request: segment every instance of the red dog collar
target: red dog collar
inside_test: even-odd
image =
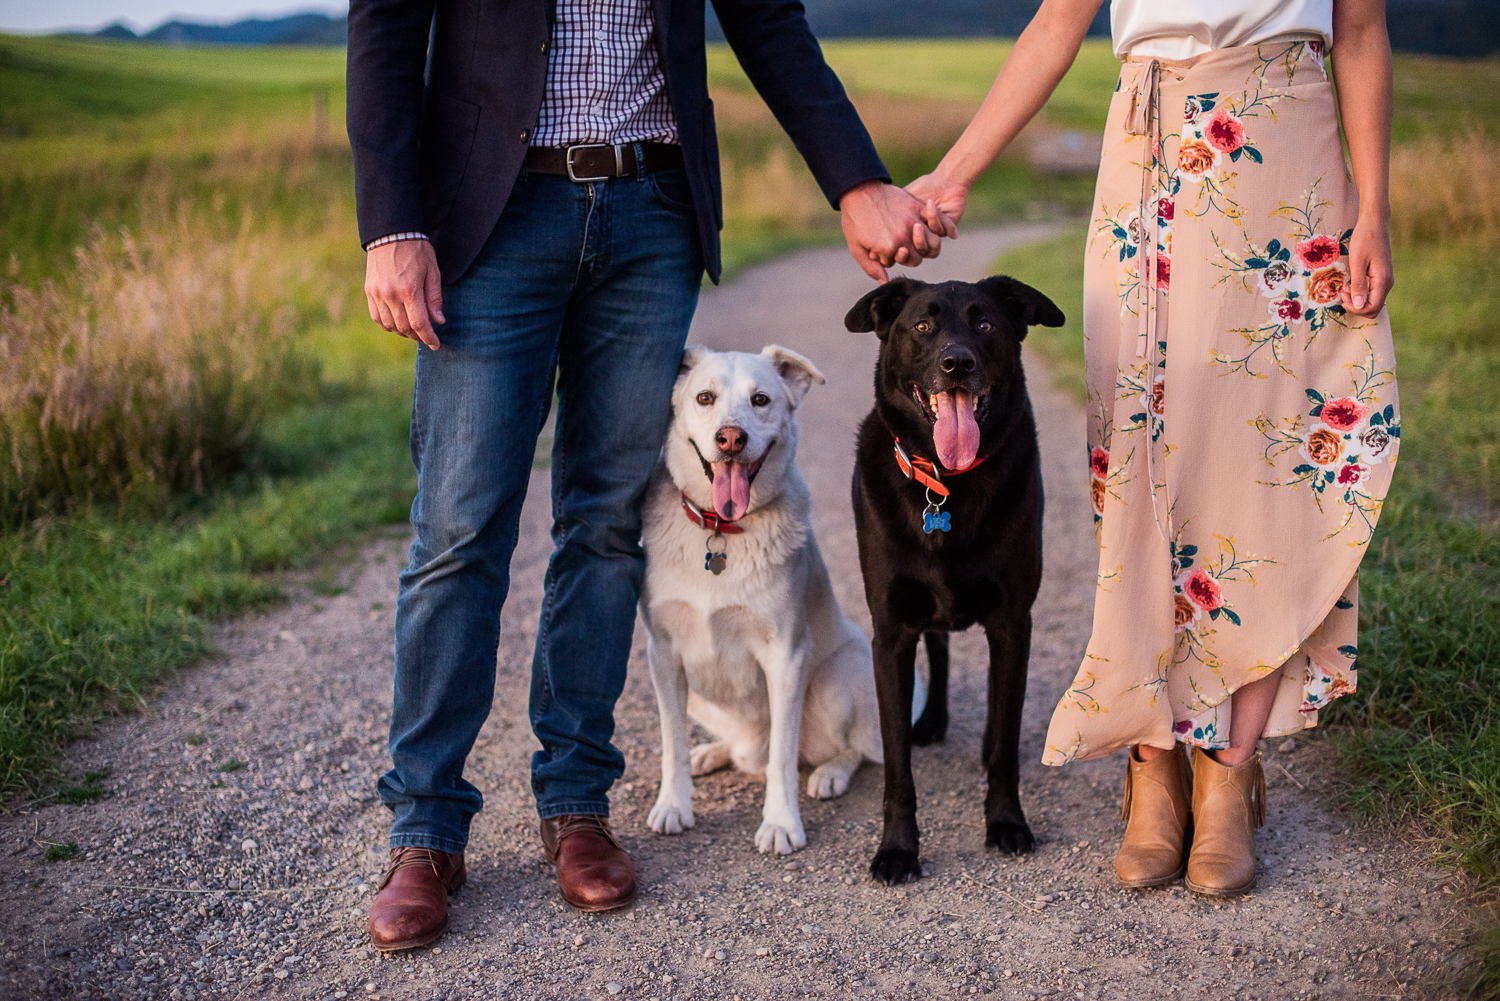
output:
[[[706,511],[695,505],[683,492],[682,497],[683,509],[690,521],[702,528],[715,532],[726,534],[741,534],[744,529],[723,519],[714,511]]]
[[[949,490],[939,481],[942,471],[933,461],[917,456],[908,454],[901,444],[899,437],[893,435],[895,456],[899,467],[906,477],[917,481],[940,496],[949,496]],[[960,469],[945,471],[950,475],[957,475],[973,469],[985,461],[985,457],[977,457],[974,462]]]

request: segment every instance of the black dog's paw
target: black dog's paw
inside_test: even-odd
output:
[[[946,711],[936,711],[930,704],[912,726],[912,743],[916,746],[926,746],[945,741],[948,724],[948,716]]]
[[[1035,844],[1034,836],[1026,823],[1007,820],[988,821],[986,828],[986,847],[995,849],[1004,854],[1019,855],[1031,852]]]
[[[922,874],[917,853],[899,848],[889,848],[878,851],[869,867],[872,878],[889,886],[894,886],[920,878]]]

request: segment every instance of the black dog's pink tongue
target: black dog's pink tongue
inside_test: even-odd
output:
[[[733,521],[744,515],[748,507],[749,480],[747,466],[737,462],[718,462],[712,464],[713,477],[712,494],[714,508],[724,521]]]
[[[937,396],[937,420],[933,433],[939,461],[947,470],[962,470],[971,465],[977,456],[980,434],[974,415],[973,396],[968,390],[955,389]],[[717,479],[714,493],[717,498]]]

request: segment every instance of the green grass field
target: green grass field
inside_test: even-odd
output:
[[[193,220],[203,233],[253,232],[296,271],[295,336],[322,373],[314,391],[264,420],[243,470],[143,513],[122,504],[65,504],[17,529],[0,532],[0,799],[58,785],[57,749],[206,651],[212,622],[281,597],[290,573],[358,540],[367,527],[403,519],[414,484],[405,445],[412,349],[365,318],[354,223],[351,158],[342,130],[344,53],[333,50],[184,48],[66,39],[0,37],[0,247],[16,287],[52,286],[64,299],[81,288],[74,251],[94,230],[145,232],[168,216]],[[1500,539],[1492,509],[1500,484],[1499,255],[1492,230],[1455,228],[1450,220],[1415,232],[1396,250],[1400,284],[1392,300],[1407,429],[1397,481],[1363,572],[1362,690],[1334,712],[1335,742],[1354,780],[1353,802],[1374,815],[1416,816],[1465,874],[1482,915],[1500,887],[1500,727],[1493,702],[1500,685]],[[981,101],[1009,47],[1006,41],[839,41],[825,46],[899,182],[931,168]],[[726,194],[725,259],[731,271],[796,245],[838,240],[837,221],[724,46],[708,51],[724,151]],[[1426,149],[1500,124],[1500,63],[1398,57],[1395,138],[1404,150]],[[969,221],[1043,216],[1082,217],[1092,202],[1092,178],[1045,176],[1007,155],[975,190]],[[1091,40],[1043,114],[1047,126],[1099,131],[1118,68],[1105,43]],[[1081,294],[1081,229],[1000,263],[1004,269],[1045,289],[1075,318]],[[1081,385],[1082,343],[1077,321],[1058,331],[1035,330],[1029,343],[1063,385]],[[1475,994],[1500,998],[1500,938],[1491,932]],[[1477,158],[1472,184],[1495,216],[1494,159]],[[1434,173],[1417,160],[1411,184],[1426,186]]]

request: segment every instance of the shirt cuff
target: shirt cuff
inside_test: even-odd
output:
[[[368,251],[381,246],[397,242],[411,240],[418,240],[429,241],[429,237],[424,233],[413,231],[406,231],[387,235],[370,241],[362,246],[364,250]]]

